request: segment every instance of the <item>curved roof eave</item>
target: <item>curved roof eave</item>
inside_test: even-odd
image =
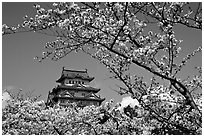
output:
[[[57,98],[67,99],[71,99],[75,100],[73,99],[80,100],[89,100],[102,102],[106,99],[105,98],[97,99],[90,98],[78,97],[58,97]]]
[[[56,88],[67,89],[75,89],[79,90],[92,91],[95,93],[98,93],[96,92],[100,91],[100,89],[91,87],[79,87],[81,86],[77,87],[78,86],[74,87],[76,86],[70,86],[60,85]]]
[[[78,78],[84,80],[88,80],[89,82],[93,80],[95,78],[93,77],[85,78],[76,76],[76,77],[62,76],[57,80],[56,81],[57,83],[61,83],[61,80],[62,82],[65,78],[69,79],[73,79]]]

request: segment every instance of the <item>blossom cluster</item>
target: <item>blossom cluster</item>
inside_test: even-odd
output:
[[[100,106],[87,106],[83,108],[77,107],[76,103],[71,103],[66,106],[62,106],[56,105],[53,107],[46,106],[45,101],[21,100],[11,100],[8,104],[2,111],[2,134],[32,135],[32,134],[39,135],[65,134],[70,135],[82,135],[86,134],[91,135],[95,134],[99,135],[104,134],[127,135],[140,134],[172,134],[173,131],[167,128],[165,133],[157,133],[158,129],[163,129],[162,125],[163,123],[156,119],[152,111],[145,108],[150,107],[160,115],[161,117],[170,118],[170,122],[184,125],[191,130],[195,130],[200,135],[200,129],[194,123],[194,119],[198,117],[198,114],[194,111],[189,111],[189,108],[187,107],[182,108],[182,103],[185,99],[181,96],[176,95],[169,92],[164,86],[159,86],[154,88],[149,89],[150,94],[142,96],[143,103],[136,101],[136,104],[129,107],[127,99],[122,102],[117,104],[113,106],[113,99],[107,102]],[[175,113],[179,107],[181,112]],[[200,105],[200,99],[196,102]],[[179,133],[184,134],[181,130]]]

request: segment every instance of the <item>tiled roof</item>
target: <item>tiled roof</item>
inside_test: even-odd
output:
[[[97,93],[99,90],[100,92],[100,89],[91,87],[89,86],[90,87],[86,87],[80,84],[75,84],[72,86],[63,85],[59,85],[58,84],[57,89],[63,88],[64,89],[70,89],[83,90],[92,92]]]
[[[57,98],[61,98],[66,99],[81,100],[85,100],[96,101],[100,101],[101,102],[105,100],[105,98],[91,98],[77,97],[69,97],[64,96],[60,97]]]
[[[87,72],[87,70],[71,70],[65,69],[63,68],[61,76],[56,82],[60,82],[66,78],[71,79],[77,78],[85,80],[91,81],[95,78],[94,77],[90,77]]]
[[[105,98],[100,98],[102,97],[98,96],[94,93],[90,93],[85,96],[76,96],[72,94],[71,94],[68,92],[60,92],[62,93],[58,94],[49,93],[50,96],[53,95],[53,97],[57,98],[66,99],[71,100],[69,99],[74,100],[80,100],[78,101],[83,100],[97,101],[101,102],[105,100]],[[57,90],[56,88],[55,90]]]

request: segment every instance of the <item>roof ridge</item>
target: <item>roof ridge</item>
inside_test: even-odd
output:
[[[87,73],[87,69],[83,70],[70,69],[65,69],[65,67],[63,67],[63,71],[67,71],[76,72],[83,72]]]

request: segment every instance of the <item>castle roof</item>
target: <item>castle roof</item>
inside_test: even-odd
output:
[[[101,102],[105,100],[105,98],[92,98],[86,97],[88,98],[80,97],[70,97],[62,96],[57,98],[65,99],[69,99],[81,101],[82,100],[93,101],[97,101]]]
[[[95,77],[90,77],[87,72],[87,70],[75,70],[65,69],[64,66],[62,72],[61,77],[55,82],[61,83],[65,78],[70,79],[76,79],[76,78],[89,81],[89,82],[93,80],[94,78]]]
[[[97,93],[97,92],[101,90],[97,88],[95,88],[88,86],[87,87],[80,84],[75,84],[71,86],[65,85],[59,85],[53,90],[62,89],[70,89],[83,91],[81,90],[86,91]]]
[[[82,100],[92,101],[96,101],[101,102],[105,100],[105,98],[100,98],[100,96],[97,96],[95,93],[91,92],[85,96],[84,97],[76,96],[70,93],[65,91],[61,92],[58,94],[55,93],[59,91],[59,88],[63,88],[61,86],[59,87],[55,88],[54,87],[53,92],[49,92],[49,95],[53,95],[53,97],[58,98],[71,100],[84,101]]]

